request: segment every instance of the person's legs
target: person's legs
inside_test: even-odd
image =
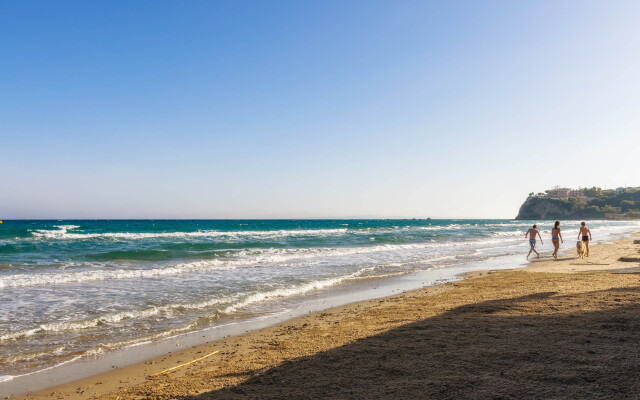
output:
[[[554,250],[553,257],[556,258],[557,258],[557,253],[559,249],[559,240],[553,240]]]
[[[586,248],[586,257],[590,256],[589,255],[589,242],[588,240],[583,242],[585,244]]]
[[[535,249],[535,241],[534,239],[530,239],[529,242],[530,246],[530,250],[527,256],[527,261],[529,257],[531,253],[532,252],[536,252],[536,254],[538,254]]]
[[[534,239],[530,239],[529,244],[530,242],[530,248],[531,248],[529,253],[527,257],[528,260],[528,258],[531,253],[532,252],[536,253],[537,257],[537,258],[541,258],[540,257],[539,253],[535,250],[536,241]]]

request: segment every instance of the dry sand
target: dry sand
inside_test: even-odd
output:
[[[623,239],[612,245],[593,246],[589,259],[577,259],[573,256],[533,262],[527,269],[475,273],[473,278],[377,300],[366,301],[305,316],[259,331],[210,343],[80,381],[24,396],[31,399],[152,399],[341,398],[360,399],[379,398],[506,399],[571,398],[640,399],[640,244],[634,244],[632,239]],[[209,355],[215,351],[219,352],[168,374],[153,378],[148,375]],[[631,261],[618,261],[622,256]]]

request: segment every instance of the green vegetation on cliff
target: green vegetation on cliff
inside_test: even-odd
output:
[[[559,198],[553,198],[543,192],[536,195],[531,194],[522,205],[516,218],[520,220],[555,219],[598,219],[607,218],[611,219],[640,218],[640,189],[608,190],[594,187],[589,189],[582,189],[583,197]]]

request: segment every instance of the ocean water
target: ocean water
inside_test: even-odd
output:
[[[508,220],[235,220],[67,220],[63,221],[5,221],[0,227],[0,381],[49,367],[56,364],[182,333],[211,327],[233,318],[246,318],[278,311],[283,302],[328,288],[362,281],[437,269],[517,254],[525,255],[529,248],[523,235],[533,222]],[[596,240],[607,240],[640,230],[640,223],[628,221],[591,221],[590,226]],[[571,247],[577,237],[577,222],[568,222],[563,225],[565,241]],[[551,250],[549,234],[552,221],[539,223],[549,254]]]

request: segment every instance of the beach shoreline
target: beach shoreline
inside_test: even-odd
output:
[[[0,289],[3,307],[0,312],[0,397],[11,387],[21,389],[17,381],[28,375],[30,386],[37,380],[38,371],[46,370],[53,383],[61,383],[67,374],[79,378],[123,365],[114,355],[122,348],[135,350],[126,354],[127,362],[136,363],[174,350],[165,346],[173,337],[188,338],[187,343],[174,343],[189,346],[240,333],[231,326],[254,319],[260,327],[264,318],[292,310],[286,317],[301,313],[300,303],[320,301],[320,308],[313,303],[306,308],[312,311],[434,284],[438,275],[450,280],[457,265],[478,267],[475,262],[518,253],[525,246],[520,233],[523,223],[509,220],[454,220],[430,221],[360,220],[153,221],[92,221],[10,221],[0,232],[3,266],[0,270]],[[602,239],[633,230],[639,225],[625,222],[609,225],[600,220],[594,226],[602,228]],[[386,281],[393,290],[383,292]],[[102,363],[102,371],[92,368]]]
[[[597,245],[592,248],[592,258],[580,260],[567,256],[558,260],[546,259],[531,262],[525,269],[475,272],[466,275],[468,279],[415,290],[387,297],[348,304],[287,320],[266,328],[173,352],[146,362],[112,370],[102,374],[38,391],[17,398],[131,398],[143,397],[152,398],[166,398],[189,395],[225,393],[235,387],[300,358],[313,358],[360,341],[430,318],[436,318],[457,308],[490,301],[502,300],[499,295],[519,293],[539,294],[543,288],[534,287],[541,281],[559,291],[574,295],[598,289],[607,290],[614,288],[637,286],[639,282],[640,262],[618,261],[621,257],[637,254],[640,246],[633,243],[634,238],[618,239],[612,244]],[[148,376],[208,355],[207,358],[178,369],[172,373],[153,378]],[[415,304],[421,304],[421,312],[415,312]],[[389,314],[390,308],[398,309]]]
[[[50,367],[16,377],[11,380],[0,383],[0,397],[23,395],[81,380],[119,369],[155,360],[179,350],[219,341],[229,337],[238,336],[270,327],[313,313],[318,313],[343,306],[376,300],[399,294],[421,289],[438,287],[444,283],[464,279],[464,275],[476,271],[484,271],[489,265],[496,269],[513,267],[514,263],[521,263],[520,269],[525,265],[525,261],[513,256],[501,256],[494,258],[457,264],[387,277],[379,277],[360,280],[319,290],[305,295],[286,299],[280,306],[285,308],[280,311],[274,311],[262,314],[240,314],[236,317],[220,321],[220,324],[199,330],[190,331],[156,340],[143,341],[129,346],[70,361],[63,361]],[[35,389],[24,390],[27,384]]]

